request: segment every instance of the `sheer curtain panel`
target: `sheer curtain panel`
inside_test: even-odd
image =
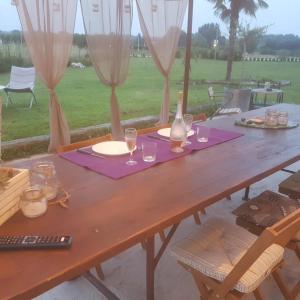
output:
[[[69,128],[55,91],[55,88],[61,79],[67,66],[72,45],[73,35],[77,4],[77,0],[15,0],[15,4],[17,8],[23,30],[25,40],[33,63],[41,79],[48,89],[50,96],[49,106],[50,122],[50,144],[48,149],[51,153],[60,145],[64,145],[70,143],[70,137]]]
[[[164,93],[160,116],[160,123],[164,124],[168,123],[169,117],[170,94],[169,89],[169,77],[174,61],[184,16],[187,6],[188,0],[136,0],[140,24],[143,35],[149,50],[158,69],[164,77]]]
[[[118,140],[123,138],[124,135],[121,127],[119,106],[116,94],[116,87],[124,83],[127,78],[131,43],[130,39],[132,20],[132,0],[81,0],[81,5],[87,41],[90,57],[97,74],[102,83],[111,87],[111,96],[110,100],[111,108],[111,121],[113,138]]]

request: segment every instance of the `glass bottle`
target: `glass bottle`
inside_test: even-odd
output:
[[[182,90],[181,91],[177,93],[178,99],[177,109],[176,116],[172,124],[170,135],[171,149],[171,151],[176,153],[180,153],[184,151],[183,146],[185,142],[186,138],[186,129],[182,114],[183,94]]]

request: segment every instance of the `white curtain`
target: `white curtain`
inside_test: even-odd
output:
[[[81,5],[86,35],[89,53],[94,67],[99,78],[103,84],[111,87],[111,96],[110,100],[111,108],[111,120],[113,139],[122,139],[124,135],[121,127],[118,100],[116,94],[116,87],[124,83],[127,77],[130,53],[130,37],[132,21],[132,0],[81,0]]]
[[[77,0],[15,0],[15,4],[17,8],[22,26],[25,40],[33,63],[41,79],[48,89],[50,96],[49,106],[50,120],[50,144],[48,149],[51,153],[60,145],[70,144],[70,137],[69,128],[55,91],[55,88],[61,79],[67,66],[72,46],[74,28],[77,4]]]
[[[1,96],[0,97],[0,163],[2,163],[2,112],[3,100]]]
[[[136,0],[137,4],[139,19],[142,32],[147,45],[150,52],[158,69],[164,77],[164,90],[163,99],[160,116],[160,123],[163,124],[168,123],[169,117],[170,96],[169,85],[169,77],[174,61],[182,26],[183,20],[187,6],[188,0]]]

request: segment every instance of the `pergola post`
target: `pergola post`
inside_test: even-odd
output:
[[[187,35],[186,45],[185,66],[184,78],[183,97],[183,105],[182,110],[183,108],[183,113],[186,113],[188,96],[189,83],[190,63],[191,57],[192,37],[192,30],[193,10],[193,0],[189,0],[188,13]]]

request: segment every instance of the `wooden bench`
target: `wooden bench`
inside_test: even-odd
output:
[[[290,176],[279,184],[279,189],[278,189],[280,193],[288,195],[290,198],[295,199],[300,199],[300,171],[297,172]]]

